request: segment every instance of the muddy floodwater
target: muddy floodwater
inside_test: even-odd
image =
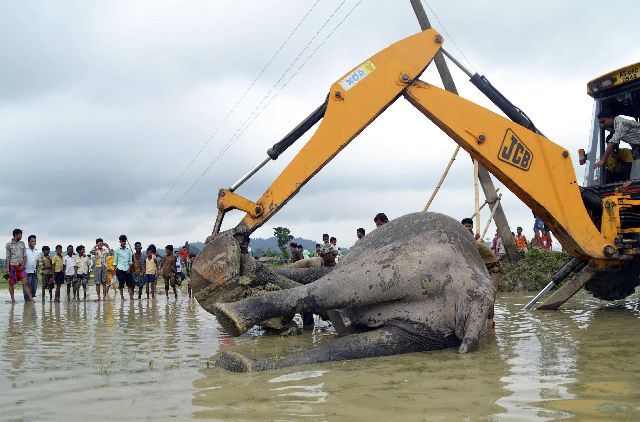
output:
[[[214,318],[182,295],[177,301],[161,297],[153,301],[64,302],[29,305],[8,303],[8,291],[2,290],[0,296],[0,420],[149,420],[154,421],[196,419],[228,421],[334,421],[550,420],[573,418],[580,420],[640,420],[640,307],[637,295],[616,303],[600,302],[581,293],[557,312],[529,312],[522,310],[530,295],[499,295],[496,306],[496,329],[482,341],[479,352],[460,356],[453,350],[291,368],[265,373],[241,374],[227,372],[213,365],[217,351],[228,348],[258,355],[282,355],[332,339],[333,331],[325,325],[296,338],[265,338],[254,334],[232,339],[221,332]]]

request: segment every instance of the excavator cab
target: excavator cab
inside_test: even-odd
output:
[[[589,151],[580,164],[586,164],[584,186],[604,191],[608,190],[607,186],[621,183],[629,180],[630,169],[632,160],[630,147],[626,144],[621,144],[615,155],[601,169],[594,169],[593,164],[601,158],[605,148],[608,135],[606,131],[600,127],[597,117],[598,112],[604,108],[612,110],[625,117],[640,120],[640,62],[610,72],[591,81],[587,85],[587,92],[595,101],[594,111],[592,121]]]

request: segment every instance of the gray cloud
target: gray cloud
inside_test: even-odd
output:
[[[14,226],[38,234],[44,243],[88,243],[98,236],[115,239],[122,231],[146,242],[165,243],[205,238],[214,221],[217,189],[228,186],[264,157],[266,149],[292,128],[324,99],[329,85],[351,67],[391,43],[420,30],[408,2],[389,1],[363,2],[284,89],[269,91],[341,1],[321,1],[171,192],[167,190],[220,124],[234,104],[314,1],[289,2],[123,1],[110,2],[15,2],[6,4],[0,19],[1,60],[0,111],[0,145],[6,153],[0,194],[4,199],[0,215],[6,237]],[[594,1],[514,3],[510,2],[470,2],[463,7],[451,2],[430,1],[464,55],[534,119],[548,137],[572,150],[586,146],[592,102],[584,93],[588,79],[638,59],[638,50],[634,37],[637,17],[635,2],[624,1],[609,9]],[[454,143],[401,99],[360,135],[255,235],[270,236],[272,226],[287,225],[298,235],[316,239],[328,230],[350,245],[357,227],[373,228],[372,217],[379,210],[395,216],[422,208],[454,148]],[[473,212],[471,162],[462,154],[432,208],[460,218]],[[297,151],[298,144],[239,190],[241,194],[255,201]],[[530,231],[531,212],[504,188],[504,205],[513,224]],[[247,120],[253,123],[182,201],[178,200]],[[293,68],[297,69],[357,1],[348,0]],[[492,109],[458,71],[453,71],[462,95]],[[276,95],[254,121],[250,115],[264,97]],[[437,84],[437,74],[430,68],[423,78]],[[461,56],[445,32],[447,50]],[[237,215],[228,217],[227,227],[240,219]],[[579,182],[583,171],[577,166]]]

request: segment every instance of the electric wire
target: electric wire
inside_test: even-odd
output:
[[[150,217],[155,214],[158,208],[173,191],[179,182],[206,148],[212,141],[250,91],[255,85],[289,41],[298,30],[320,1],[316,0],[312,6],[307,11],[264,66],[227,113],[223,119],[192,159],[185,167],[176,179],[150,212],[146,214],[138,225],[140,229]]]
[[[342,19],[329,33],[278,90],[265,104],[261,109],[257,110],[263,101],[258,104],[250,116],[245,121],[246,125],[239,128],[231,137],[225,146],[219,152],[216,156],[194,181],[178,200],[172,205],[158,222],[154,228],[162,224],[168,216],[193,189],[208,172],[219,160],[222,156],[232,145],[260,115],[288,84],[319,50],[326,42],[340,27],[358,6],[361,4],[362,0],[358,0],[354,6],[348,11]],[[344,0],[334,11],[323,25],[320,30],[317,31],[312,40],[316,37],[342,6],[345,2]],[[301,56],[303,52],[297,56],[293,63]],[[311,43],[310,41],[304,49],[305,51]],[[253,116],[253,118],[249,123],[248,120]],[[272,90],[264,96],[267,97]],[[283,80],[282,76],[279,81]]]
[[[420,0],[428,8],[444,31],[447,37],[452,43],[454,47],[461,55],[471,68],[476,72],[476,69],[467,57],[458,46],[454,39],[448,31],[446,27],[434,10],[429,4],[426,0]]]

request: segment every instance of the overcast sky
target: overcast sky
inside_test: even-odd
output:
[[[126,233],[130,239],[160,245],[202,240],[210,233],[216,214],[217,190],[230,185],[266,156],[266,150],[322,102],[331,84],[355,65],[394,42],[420,30],[408,0],[282,0],[76,1],[3,1],[0,16],[0,143],[2,147],[0,221],[7,242],[15,226],[38,236],[39,244],[91,244],[99,236],[115,246],[118,234]],[[515,2],[503,0],[458,2],[430,0],[428,12],[436,29],[442,31],[448,50],[483,75],[526,112],[549,139],[568,148],[573,156],[588,143],[594,101],[586,95],[586,83],[598,75],[640,60],[640,48],[637,39],[640,8],[636,1],[619,1],[607,8],[601,1],[556,1]],[[270,237],[275,226],[288,226],[294,235],[319,241],[324,231],[338,237],[339,246],[351,246],[357,227],[373,230],[373,216],[382,210],[391,218],[423,208],[456,144],[401,98],[372,124],[253,236]],[[431,209],[460,219],[474,212],[472,162],[461,153]],[[302,145],[307,136],[237,191],[255,201]],[[533,219],[527,207],[503,187],[503,205],[513,228],[521,224],[531,236]],[[461,95],[492,109],[461,72],[453,71]],[[440,85],[434,68],[421,78]],[[228,215],[224,228],[237,224],[241,215]],[[577,179],[582,183],[584,170],[576,164]]]

